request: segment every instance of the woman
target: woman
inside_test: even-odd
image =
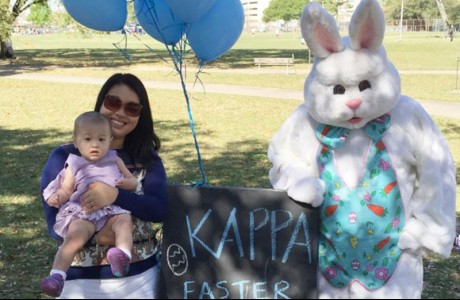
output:
[[[87,213],[92,213],[108,205],[117,205],[132,213],[134,226],[134,244],[130,269],[125,278],[114,278],[106,258],[107,249],[116,242],[110,222],[76,255],[71,267],[67,273],[67,280],[60,298],[131,298],[153,298],[158,294],[159,264],[159,244],[156,238],[158,235],[152,222],[160,222],[164,220],[167,206],[166,175],[163,164],[157,152],[160,148],[160,141],[155,132],[147,92],[142,82],[133,74],[113,74],[102,87],[97,98],[95,110],[107,116],[111,122],[113,137],[109,148],[116,150],[130,171],[138,177],[139,184],[136,192],[115,188],[100,182],[91,184],[83,199],[82,208]],[[72,143],[56,148],[50,156],[43,171],[41,181],[41,192],[54,179],[62,168],[69,154],[80,154]],[[42,201],[45,211],[50,236],[62,242],[61,237],[54,232],[53,226],[56,220],[57,208],[51,207],[44,201]]]

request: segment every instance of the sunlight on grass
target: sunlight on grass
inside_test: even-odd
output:
[[[146,63],[150,62],[163,63],[163,59],[169,60],[168,53],[163,45],[147,35],[141,36],[139,40],[129,35],[127,37],[127,51],[132,57],[132,61],[127,63],[113,44],[123,41],[124,36],[120,34],[107,34],[95,33],[84,37],[79,34],[70,34],[32,35],[16,35],[12,37],[20,62],[45,62],[56,65],[69,64],[67,65],[90,66],[101,65],[106,58],[105,63],[124,65],[135,63]],[[460,39],[455,39],[451,42],[444,38],[443,32],[416,32],[404,33],[401,40],[399,33],[387,32],[383,42],[389,58],[399,70],[455,70],[457,65],[458,53],[460,46]],[[294,53],[297,63],[306,64],[308,56],[307,47],[300,43],[300,32],[294,33],[282,33],[278,38],[272,33],[258,33],[254,37],[248,34],[243,34],[232,48],[224,55],[211,65],[226,68],[233,64],[249,67],[254,67],[253,56],[266,56],[271,52],[276,56],[290,57]],[[52,49],[57,50],[58,56],[49,55]],[[66,58],[68,62],[63,62],[61,58]],[[124,48],[124,41],[121,46]]]

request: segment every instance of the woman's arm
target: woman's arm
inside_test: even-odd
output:
[[[63,168],[68,157],[69,153],[65,151],[62,146],[55,149],[50,155],[46,163],[43,171],[41,177],[41,192],[42,204],[44,208],[48,229],[49,235],[53,238],[59,240],[63,240],[60,236],[56,234],[53,228],[56,220],[56,216],[58,212],[57,208],[49,206],[43,197],[43,192],[50,182],[54,180]]]
[[[166,213],[167,205],[166,178],[166,174],[163,163],[159,157],[155,155],[154,159],[147,170],[146,175],[143,181],[144,195],[138,195],[132,192],[120,189],[118,196],[114,204],[119,206],[127,210],[131,211],[132,215],[142,220],[147,221],[160,222],[164,220]]]

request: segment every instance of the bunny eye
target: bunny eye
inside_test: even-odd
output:
[[[359,90],[361,91],[365,90],[369,88],[370,90],[371,86],[369,82],[370,81],[364,80],[363,82],[362,80],[359,84]]]
[[[335,95],[340,94],[344,94],[345,92],[345,87],[344,87],[341,85],[335,85],[333,90],[333,94]]]

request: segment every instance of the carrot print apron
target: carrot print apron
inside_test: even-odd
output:
[[[391,117],[387,114],[369,122],[362,129],[372,140],[367,158],[367,162],[360,181],[356,187],[349,188],[341,179],[334,164],[334,150],[343,145],[350,132],[349,129],[325,125],[321,125],[316,128],[316,135],[322,144],[317,157],[320,177],[326,185],[326,191],[324,195],[324,201],[320,209],[321,221],[319,243],[319,268],[329,283],[336,287],[344,287],[356,280],[368,289],[374,290],[384,286],[394,272],[402,252],[397,246],[404,223],[403,204],[392,163],[381,137],[389,125]]]

